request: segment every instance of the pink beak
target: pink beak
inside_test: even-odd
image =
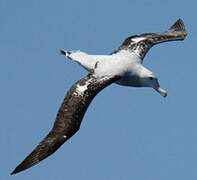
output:
[[[158,92],[164,97],[168,96],[167,95],[167,92],[161,88],[159,87],[155,87],[154,89]]]

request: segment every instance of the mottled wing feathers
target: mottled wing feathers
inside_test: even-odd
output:
[[[179,19],[166,31],[163,33],[145,33],[132,36],[126,38],[119,48],[111,54],[116,53],[121,50],[124,49],[128,49],[134,52],[143,60],[144,57],[148,51],[153,45],[164,42],[171,41],[180,40],[184,40],[185,36],[187,35],[183,21],[180,19]]]
[[[98,92],[107,86],[116,81],[121,77],[117,76],[107,76],[99,78],[94,77],[91,73],[74,84],[67,93],[67,94],[59,110],[54,124],[52,129],[49,133],[40,143],[24,160],[21,164],[19,164],[11,174],[14,174],[24,170],[38,163],[53,153],[67,140],[71,137],[79,130],[81,122],[86,111],[89,105]]]

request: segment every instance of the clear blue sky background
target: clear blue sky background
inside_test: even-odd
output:
[[[193,0],[187,1],[173,0],[158,1],[150,0],[123,0],[119,1],[109,0],[57,1],[36,0],[30,1],[22,0],[16,1],[0,0],[0,80],[1,84],[0,103],[1,114],[0,137],[0,180],[61,180],[65,179],[74,180],[124,180],[128,179],[141,180],[183,180],[187,179],[192,180],[197,179],[197,101],[196,68],[197,64],[196,53],[196,34],[197,30],[196,11],[197,3]],[[59,55],[58,49],[62,48],[70,50],[75,50],[79,49],[89,53],[98,54],[107,54],[114,50],[129,35],[146,32],[162,32],[171,26],[178,18],[182,18],[185,23],[188,35],[185,41],[165,43],[151,48],[144,61],[144,65],[155,73],[158,77],[162,88],[168,90],[168,97],[164,98],[150,88],[141,88],[123,87],[116,85],[112,85],[104,90],[96,97],[85,115],[80,131],[61,147],[57,152],[34,167],[14,176],[8,174],[25,158],[50,130],[55,119],[56,113],[67,91],[73,83],[88,73],[78,65]]]

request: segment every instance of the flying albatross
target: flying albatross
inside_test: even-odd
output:
[[[11,174],[14,174],[22,171],[38,163],[56,151],[61,145],[75,134],[79,130],[82,119],[89,105],[95,96],[103,89],[113,83],[126,86],[143,87],[152,87],[164,97],[166,98],[167,92],[160,87],[158,80],[154,73],[142,66],[142,64],[144,57],[149,49],[156,44],[168,41],[183,40],[187,34],[182,20],[178,19],[168,30],[163,33],[144,33],[128,37],[124,41],[116,50],[109,55],[92,55],[79,51],[72,51],[72,52],[60,50],[60,53],[77,62],[89,72],[87,76],[74,83],[67,93],[65,98],[58,112],[52,129],[44,139],[39,144],[14,170]]]

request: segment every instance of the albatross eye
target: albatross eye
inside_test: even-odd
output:
[[[149,77],[150,80],[153,80],[153,77]]]

